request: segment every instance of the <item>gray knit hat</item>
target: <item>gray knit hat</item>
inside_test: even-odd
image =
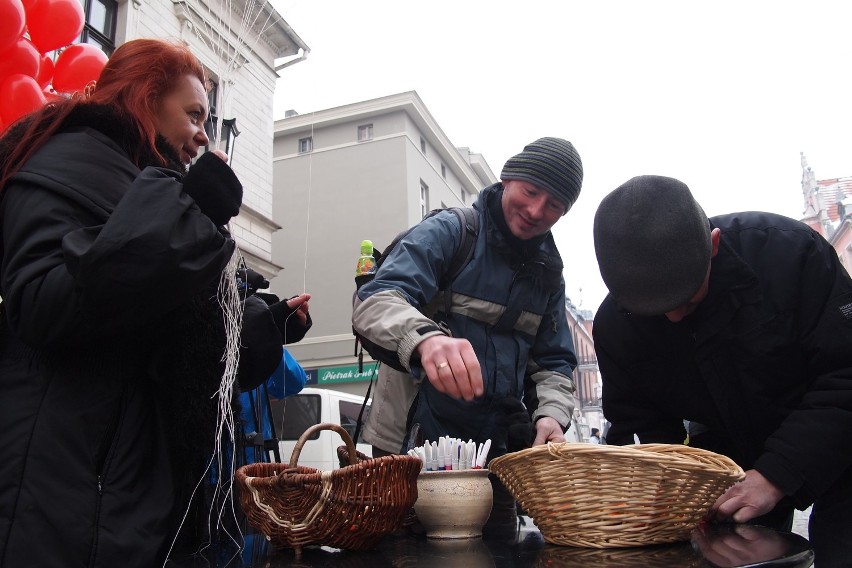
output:
[[[647,175],[632,178],[606,196],[599,206],[594,219],[594,243],[601,275],[613,298],[622,309],[641,315],[659,315],[683,305],[698,291],[705,279],[711,261],[711,242],[709,221],[685,184],[673,178]]]
[[[500,176],[501,180],[507,181],[513,179],[524,180],[546,190],[566,205],[566,213],[579,197],[583,176],[583,169],[580,157],[573,145],[567,140],[551,137],[545,137],[528,144],[523,151],[509,159],[505,164]]]

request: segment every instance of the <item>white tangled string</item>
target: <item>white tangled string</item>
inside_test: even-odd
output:
[[[236,272],[243,259],[237,247],[235,251],[221,275],[217,292],[217,299],[222,312],[225,334],[225,349],[221,360],[225,365],[218,390],[210,395],[217,400],[217,416],[211,456],[205,470],[196,483],[163,565],[167,564],[178,535],[183,527],[196,494],[210,476],[211,468],[215,468],[215,479],[208,518],[208,526],[212,526],[215,518],[217,528],[223,528],[228,537],[241,549],[243,545],[243,538],[234,506],[231,470],[235,466],[237,449],[236,436],[236,427],[232,403],[239,363],[240,351],[240,337],[243,313],[243,305],[236,282]],[[235,521],[233,525],[237,527],[238,535],[231,534],[223,521],[226,514]],[[222,496],[220,508],[215,509]]]
[[[218,391],[214,396],[218,397],[218,410],[214,452],[218,473],[208,520],[213,521],[214,509],[220,493],[224,493],[221,506],[215,517],[218,527],[225,527],[222,521],[227,508],[231,519],[236,521],[233,497],[232,470],[235,466],[237,449],[236,436],[237,431],[232,404],[239,363],[241,331],[244,305],[239,293],[236,282],[236,270],[245,261],[236,249],[219,283],[218,298],[223,313],[226,341],[225,350],[222,361],[226,364]],[[242,544],[242,533],[238,537],[224,530],[237,545]],[[230,451],[229,459],[225,460],[225,451]],[[223,485],[223,479],[228,473],[228,482]],[[233,525],[239,530],[239,523],[234,521]]]

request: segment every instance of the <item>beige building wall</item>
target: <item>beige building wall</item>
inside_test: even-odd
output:
[[[273,150],[274,218],[283,228],[272,236],[273,262],[284,269],[272,280],[271,291],[285,298],[304,291],[313,294],[310,307],[314,325],[305,340],[287,347],[306,370],[316,370],[322,381],[323,371],[357,365],[351,328],[352,297],[354,292],[354,271],[362,239],[371,239],[380,250],[398,233],[421,219],[423,209],[473,204],[479,191],[497,180],[481,156],[453,146],[414,91],[286,118],[276,121]],[[333,384],[337,390],[364,393],[369,377]],[[359,141],[359,127],[372,126],[371,138]],[[300,140],[312,138],[312,150],[300,153]],[[428,203],[421,206],[421,186],[428,186]]]

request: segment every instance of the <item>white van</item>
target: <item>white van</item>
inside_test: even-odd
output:
[[[353,437],[365,397],[328,389],[306,387],[297,394],[281,400],[270,401],[275,430],[278,435],[281,462],[289,463],[295,446],[300,436],[311,426],[321,423],[331,423],[340,425]],[[339,434],[332,430],[323,430],[314,434],[303,446],[297,461],[297,465],[327,471],[339,467],[336,448],[344,443]],[[368,456],[372,455],[372,446],[365,443],[357,443],[357,450]],[[369,403],[364,409],[361,423],[365,421],[370,409]]]

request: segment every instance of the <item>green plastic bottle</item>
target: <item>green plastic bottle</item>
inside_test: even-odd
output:
[[[376,271],[375,258],[374,260],[373,253],[374,249],[372,241],[368,240],[362,240],[360,248],[360,256],[357,263],[355,276],[360,276],[373,273]]]

